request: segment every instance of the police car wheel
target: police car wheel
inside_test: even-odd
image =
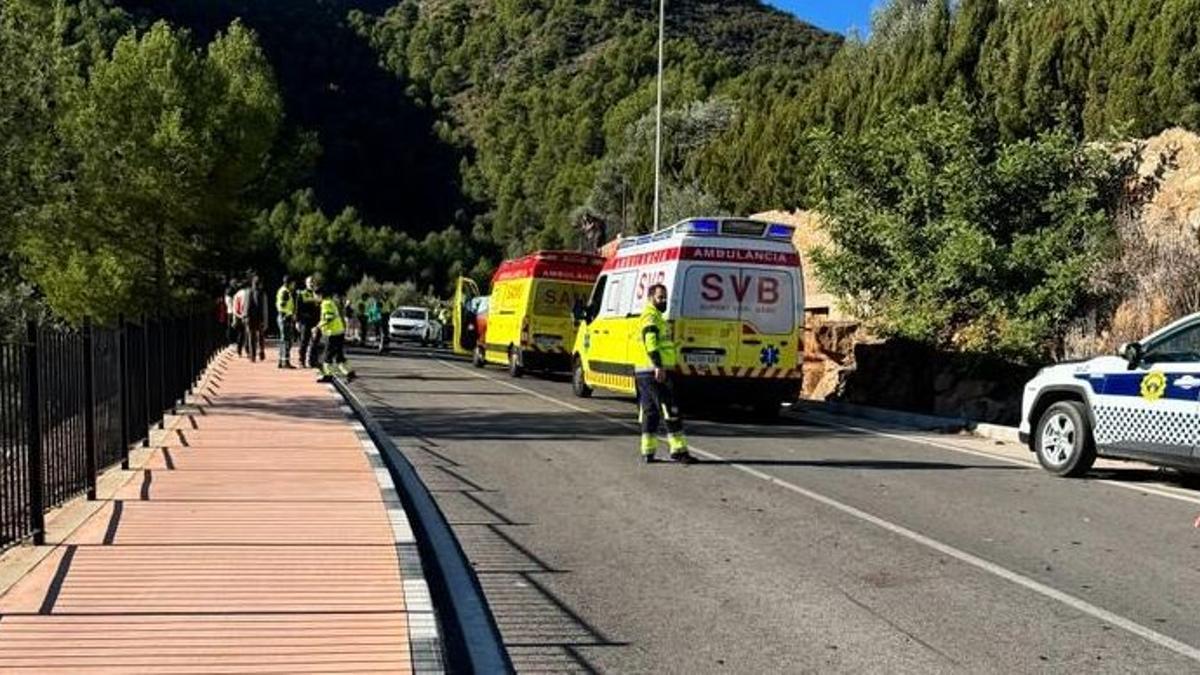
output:
[[[1089,421],[1082,403],[1075,401],[1062,401],[1052,405],[1042,414],[1035,432],[1035,452],[1042,467],[1048,471],[1062,477],[1076,477],[1084,475],[1093,465],[1096,455]]]
[[[580,360],[576,358],[572,372],[572,389],[575,396],[581,398],[590,398],[593,393],[593,389],[587,384],[584,370]]]

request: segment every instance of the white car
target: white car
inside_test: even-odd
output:
[[[1200,314],[1194,314],[1163,328],[1143,340],[1123,346],[1119,355],[1046,367],[1026,385],[1023,396],[1020,435],[1045,469],[1061,476],[1081,476],[1089,470],[1097,456],[1136,460],[1200,472]]]
[[[429,309],[421,307],[400,307],[391,314],[389,320],[389,336],[391,340],[401,341],[405,340],[419,342],[423,345],[440,343],[442,331],[441,324],[432,315]]]

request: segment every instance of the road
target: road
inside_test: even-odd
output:
[[[1136,469],[1114,470],[1090,480],[1059,480],[1030,465],[1031,457],[1015,448],[993,450],[979,440],[857,427],[813,413],[789,414],[772,426],[725,420],[691,420],[688,437],[704,461],[693,467],[639,464],[633,401],[615,395],[576,400],[566,379],[511,379],[497,368],[478,370],[445,354],[401,349],[387,356],[352,355],[360,376],[353,388],[424,477],[472,561],[518,670],[641,673],[762,672],[1200,672],[1200,531],[1192,527],[1200,507],[1200,494],[1159,482],[1162,474]]]

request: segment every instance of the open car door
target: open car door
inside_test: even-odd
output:
[[[465,355],[473,354],[477,337],[475,330],[475,318],[468,309],[468,303],[480,294],[478,286],[473,280],[465,277],[459,277],[456,284],[456,290],[451,315],[453,327],[453,351],[458,354]]]

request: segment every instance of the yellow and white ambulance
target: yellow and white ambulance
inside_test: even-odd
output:
[[[478,295],[478,287],[468,279],[460,279],[454,318],[455,349],[461,353],[472,353],[475,364],[481,367],[487,363],[505,365],[512,376],[519,377],[529,369],[568,372],[571,366],[570,350],[575,341],[574,307],[584,305],[604,262],[602,257],[583,253],[559,251],[540,251],[519,259],[504,261],[494,274],[485,314],[472,305],[472,297]]]
[[[803,279],[799,254],[792,243],[792,226],[738,218],[689,219],[655,233],[623,239],[604,266],[582,314],[573,352],[573,388],[576,395],[587,398],[595,387],[628,394],[635,394],[634,369],[637,350],[641,348],[639,318],[651,286],[661,283],[667,287],[670,302],[666,314],[680,358],[676,376],[683,402],[735,403],[748,405],[765,414],[776,414],[781,403],[797,398],[802,380],[801,347],[804,317]]]

